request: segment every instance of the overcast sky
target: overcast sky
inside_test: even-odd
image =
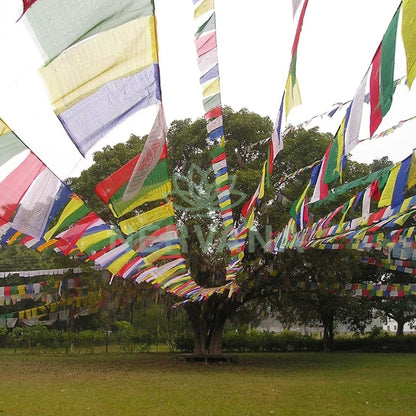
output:
[[[298,49],[297,73],[303,104],[290,112],[287,123],[296,125],[331,109],[334,103],[350,100],[369,66],[373,55],[399,3],[391,0],[310,0]],[[217,34],[222,103],[238,110],[244,107],[274,120],[276,116],[289,68],[290,54],[296,23],[292,17],[291,0],[216,0]],[[79,155],[61,127],[50,106],[46,91],[37,72],[42,62],[35,43],[29,33],[24,19],[16,23],[19,14],[20,0],[0,0],[0,42],[2,53],[2,64],[0,68],[0,116],[39,157],[61,178],[77,174],[92,161],[90,156],[86,161]],[[194,41],[195,23],[193,19],[193,5],[191,0],[155,0],[156,14],[158,25],[159,53],[163,100],[168,123],[175,119],[202,117],[204,113]],[[410,122],[392,135],[360,144],[353,153],[356,160],[369,162],[385,155],[397,162],[407,156],[415,146],[416,122]],[[127,140],[131,132],[140,135],[149,133],[156,110],[151,108],[137,113],[97,144],[93,151],[105,145]],[[403,119],[416,115],[416,92],[407,90],[407,86],[400,86],[394,98],[393,105],[378,131],[382,131]],[[332,118],[316,119],[310,126],[319,125],[321,130],[335,133],[343,115],[340,111]],[[399,29],[397,52],[396,78],[405,75],[404,53]],[[367,136],[364,126],[362,136]]]

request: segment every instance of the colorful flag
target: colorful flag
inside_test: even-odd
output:
[[[100,0],[99,8],[94,0],[68,0],[58,3],[54,0],[37,0],[35,5],[28,10],[28,0],[24,0],[25,5],[24,9],[25,17],[29,22],[32,33],[36,36],[38,44],[41,48],[48,62],[52,60],[67,48],[77,43],[100,33],[114,28],[134,19],[150,16],[154,13],[154,7],[153,0]]]
[[[371,108],[370,121],[370,136],[372,136],[380,124],[382,119],[387,113],[391,106],[394,90],[394,78],[395,56],[397,28],[400,11],[399,8],[395,14],[373,58],[370,79],[370,104]]]
[[[144,227],[161,220],[174,216],[174,212],[172,203],[168,203],[161,206],[148,211],[131,218],[127,219],[120,222],[120,227],[124,234],[128,235],[139,230]]]
[[[214,9],[214,1],[212,0],[203,0],[195,9],[194,14],[194,18],[198,18],[207,12]]]
[[[7,175],[7,177],[0,182],[0,218],[7,222],[11,219],[20,201],[29,187],[38,175],[45,169],[45,165],[31,152],[29,154],[19,166]]]
[[[327,165],[323,179],[323,182],[328,184],[334,181],[341,176],[342,170],[342,165],[344,150],[344,136],[346,117],[345,115],[332,142],[329,154],[328,155]]]
[[[96,186],[95,190],[97,194],[103,202],[109,205],[114,215],[119,217],[146,202],[153,201],[159,199],[164,199],[171,191],[171,182],[169,177],[166,142],[158,162],[145,180],[141,189],[137,195],[130,201],[124,202],[122,197],[136,165],[142,154],[140,154],[125,164],[125,165],[98,184]]]
[[[409,89],[411,88],[413,81],[416,76],[416,34],[415,30],[416,24],[416,3],[412,0],[404,0],[402,7],[403,11],[402,20],[402,27],[401,29],[403,41],[405,49],[407,66],[407,84]]]
[[[412,156],[410,156],[401,162],[396,164],[391,170],[387,181],[378,204],[379,207],[390,206],[395,207],[402,203],[404,199],[404,195],[406,188]]]
[[[344,154],[347,155],[351,152],[358,143],[359,136],[363,109],[364,99],[366,91],[366,87],[368,78],[368,72],[367,72],[360,84],[350,105],[349,105],[347,122],[345,130],[345,137]]]
[[[404,193],[406,189],[407,180],[409,173],[410,165],[412,157],[410,156],[401,162],[396,164],[391,170],[378,203],[379,208],[380,207],[390,206],[394,207],[402,203],[404,198]]]
[[[18,230],[26,234],[38,239],[42,238],[49,219],[49,217],[62,183],[49,169],[44,169],[35,179],[21,200],[18,208],[13,220],[13,227]]]
[[[44,238],[47,241],[51,239],[54,235],[63,229],[71,225],[91,212],[89,208],[85,204],[77,195],[73,194],[70,200],[66,205],[59,217],[55,225],[45,233]]]
[[[161,100],[155,22],[155,18],[152,14],[148,16],[140,17],[99,33],[67,48],[46,66],[41,69],[41,74],[48,88],[51,101],[55,112],[73,142],[83,155],[99,140],[118,123],[137,110],[157,103]],[[59,37],[60,33],[54,35]],[[50,12],[46,16],[50,17]]]
[[[282,118],[283,113],[284,93],[283,94],[279,109],[274,127],[272,134],[269,153],[269,174],[271,174],[273,169],[273,163],[276,156],[283,148],[283,139],[281,134]]]
[[[15,156],[28,149],[17,136],[10,129],[4,122],[1,118],[0,121],[0,167]]]
[[[159,103],[159,109],[154,123],[147,139],[141,155],[139,158],[130,178],[123,195],[123,203],[131,200],[138,195],[146,179],[155,167],[159,160],[162,154],[166,141],[167,127],[162,103]]]
[[[327,165],[329,153],[333,142],[331,142],[327,149],[321,164],[319,172],[314,190],[310,203],[312,203],[324,199],[328,196],[328,186],[323,180]]]
[[[55,243],[55,247],[60,250],[63,254],[68,255],[77,242],[81,237],[84,234],[85,230],[93,224],[100,220],[100,219],[95,212],[91,212],[83,218],[74,224],[68,230],[61,233],[56,237],[58,241]]]

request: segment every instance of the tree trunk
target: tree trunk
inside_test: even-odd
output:
[[[191,323],[194,334],[194,348],[193,355],[207,355],[206,345],[206,341],[207,333],[205,322],[201,317],[201,305],[198,303],[190,303],[186,305],[186,310]]]
[[[397,327],[396,336],[398,336],[399,337],[404,335],[404,329],[405,321],[399,320],[397,322]]]
[[[195,347],[193,353],[195,355],[222,355],[222,338],[223,330],[226,320],[235,309],[235,303],[227,299],[214,295],[204,302],[190,302],[185,305],[185,308],[191,323],[194,334]]]
[[[327,352],[332,350],[333,348],[334,332],[334,320],[333,316],[329,317],[329,316],[324,319],[323,320],[323,324],[324,332],[323,341],[324,351]]]

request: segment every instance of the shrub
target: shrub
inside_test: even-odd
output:
[[[176,332],[172,339],[172,342],[177,352],[178,351],[184,353],[191,353],[194,349],[195,346],[193,333],[188,331],[185,331],[181,332]]]

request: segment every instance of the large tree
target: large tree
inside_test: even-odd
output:
[[[310,177],[310,170],[287,182],[280,179],[320,159],[331,139],[330,135],[318,133],[317,129],[307,130],[299,128],[286,133],[284,150],[278,154],[265,196],[258,210],[243,262],[244,268],[237,280],[242,289],[238,296],[228,297],[227,293],[216,293],[204,302],[189,302],[184,305],[195,335],[195,354],[221,354],[222,333],[226,320],[245,307],[275,302],[279,288],[286,279],[294,278],[331,284],[340,281],[351,281],[353,268],[352,257],[340,254],[308,253],[283,254],[281,271],[276,265],[276,258],[264,252],[263,247],[269,236],[268,231],[282,229],[288,220],[290,206],[302,192]],[[174,187],[173,192],[177,224],[181,233],[181,245],[192,277],[200,285],[205,287],[222,286],[225,282],[225,267],[230,259],[218,207],[209,151],[214,145],[207,143],[205,120],[174,120],[168,132],[168,152]],[[243,220],[240,214],[243,204],[254,192],[259,182],[263,163],[267,160],[268,140],[272,131],[272,121],[267,117],[262,117],[245,109],[236,112],[225,106],[224,111],[224,121],[228,171],[230,176],[234,221],[237,225]],[[142,149],[145,139],[132,136],[128,143],[106,148],[94,155],[94,165],[78,178],[71,178],[70,184],[102,217],[116,224],[109,211],[94,194],[94,185],[124,164]],[[334,304],[340,300],[325,295],[316,299],[316,314],[309,319],[320,319],[324,324],[330,341],[333,336],[333,321],[336,315]],[[369,172],[368,166],[352,162],[345,175],[346,179],[361,176]],[[328,255],[334,257],[331,270],[328,270]],[[297,264],[293,264],[293,256],[303,259]],[[336,264],[342,265],[342,273],[337,271]],[[320,215],[323,209],[314,214]]]

